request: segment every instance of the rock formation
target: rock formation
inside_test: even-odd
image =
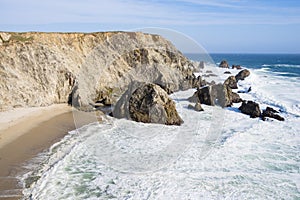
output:
[[[243,80],[250,75],[250,71],[246,69],[245,69],[241,71],[235,76],[237,83],[239,80]]]
[[[167,92],[159,86],[155,84],[149,83],[142,83],[136,82],[131,84],[128,90],[124,93],[116,105],[113,112],[113,116],[119,118],[124,118],[131,119],[138,122],[151,123],[157,123],[169,125],[179,125],[183,123],[183,121],[178,114],[174,102],[169,98]]]
[[[220,64],[219,65],[220,68],[229,68],[229,65],[227,61],[226,60],[222,60]]]
[[[157,35],[129,32],[75,33],[37,33],[33,32],[23,33],[8,33],[0,32],[0,111],[12,109],[13,107],[44,106],[56,103],[71,103],[76,106],[89,108],[94,106],[95,102],[101,102],[105,104],[114,104],[133,80],[157,83],[170,92],[191,88],[196,78],[193,74],[193,68],[191,62],[168,41]]]
[[[240,107],[239,108],[240,111],[245,114],[250,115],[251,119],[252,118],[260,117],[261,115],[261,111],[259,107],[259,104],[255,103],[257,102],[249,101],[244,101]]]
[[[226,85],[232,89],[238,89],[237,82],[235,76],[230,76],[224,81],[224,85]]]
[[[232,69],[238,69],[238,70],[243,68],[239,65],[232,65]]]
[[[264,110],[263,111],[262,116],[262,120],[264,120],[264,122],[267,118],[267,117],[276,119],[280,121],[284,121],[285,119],[276,113],[280,113],[274,109],[270,107],[268,107]]]

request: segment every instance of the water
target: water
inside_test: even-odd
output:
[[[95,123],[72,132],[64,139],[50,149],[46,162],[35,174],[42,177],[30,188],[24,191],[26,196],[30,196],[34,199],[206,199],[300,199],[300,105],[299,56],[293,55],[238,55],[234,54],[218,55],[211,55],[217,63],[226,58],[230,64],[238,64],[250,68],[251,74],[245,81],[239,82],[239,90],[246,90],[251,86],[253,91],[240,95],[244,99],[254,100],[260,104],[262,109],[268,106],[283,111],[279,114],[287,119],[283,122],[252,119],[238,111],[239,104],[234,104],[232,108],[223,109],[202,105],[205,111],[200,113],[187,109],[189,102],[185,99],[192,95],[194,90],[183,91],[170,95],[176,103],[177,109],[185,123],[181,127],[138,123],[120,119],[107,118],[103,124]],[[213,71],[223,80],[228,76],[223,73],[226,69],[217,69]],[[233,75],[239,70],[229,70]]]

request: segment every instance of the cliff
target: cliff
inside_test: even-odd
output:
[[[192,72],[192,63],[168,41],[160,36],[135,32],[109,32],[87,33],[41,33],[37,32],[17,33],[0,32],[0,111],[7,110],[17,107],[45,106],[57,103],[72,103],[79,107],[93,106],[97,101],[106,104],[115,103],[133,80],[157,83],[168,92],[190,88],[194,83],[195,78]]]

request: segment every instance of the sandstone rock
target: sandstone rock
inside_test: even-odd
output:
[[[237,84],[237,82],[235,76],[230,76],[224,81],[224,85],[225,85],[231,88],[232,89],[238,89]]]
[[[239,80],[243,80],[250,75],[250,71],[246,69],[245,69],[241,71],[235,76],[237,83]]]
[[[113,112],[113,116],[119,118],[124,118],[131,119],[138,122],[151,123],[157,123],[169,125],[180,125],[184,122],[180,117],[176,109],[175,104],[168,96],[166,92],[160,86],[150,83],[136,83],[138,82],[132,84],[126,92],[122,96],[116,105]]]
[[[0,32],[0,41],[2,39],[3,42],[8,42],[10,40],[11,36],[11,34],[3,32]]]
[[[261,111],[259,107],[259,104],[255,103],[257,102],[249,101],[244,101],[240,107],[239,106],[239,110],[241,110],[241,112],[245,114],[250,115],[251,119],[252,118],[260,117],[261,115]]]
[[[160,36],[142,33],[120,32],[85,33],[5,33],[1,32],[1,40],[8,40],[7,34],[12,34],[6,45],[0,46],[0,111],[11,109],[16,106],[24,107],[29,106],[43,106],[50,105],[54,103],[68,103],[70,95],[75,99],[77,105],[84,106],[91,106],[98,102],[102,102],[106,104],[114,104],[128,87],[132,81],[140,81],[157,83],[167,90],[169,93],[185,89],[191,88],[195,78],[192,71],[190,61],[181,53],[171,43]],[[75,89],[73,82],[76,76],[77,85]],[[73,74],[73,78],[66,76],[67,72]]]
[[[262,120],[264,120],[265,121],[267,117],[276,119],[277,120],[282,121],[286,120],[284,118],[277,114],[275,113],[280,113],[274,109],[270,107],[268,107],[264,110],[263,111],[262,116]]]
[[[229,68],[229,65],[227,61],[226,60],[222,60],[220,64],[219,65],[220,68]]]

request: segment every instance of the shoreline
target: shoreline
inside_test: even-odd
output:
[[[10,111],[0,113],[0,184],[0,200],[9,199],[19,199],[23,197],[23,187],[18,177],[31,170],[24,167],[39,154],[47,150],[54,144],[59,141],[72,130],[95,121],[95,114],[93,113],[76,112],[76,126],[74,120],[74,114],[71,107],[65,104],[59,104],[46,107],[28,108],[17,109]]]

